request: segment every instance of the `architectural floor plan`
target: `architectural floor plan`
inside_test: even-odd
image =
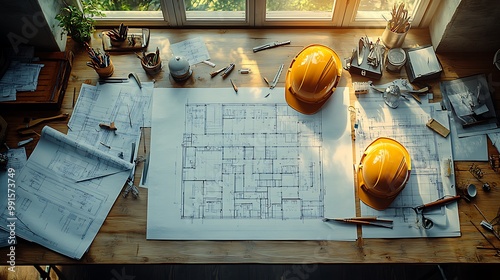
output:
[[[300,114],[285,104],[229,104],[213,103],[211,104],[186,104],[185,130],[182,146],[182,218],[197,219],[245,219],[249,218],[268,219],[321,219],[324,215],[324,187],[322,165],[322,118],[300,118]]]
[[[357,236],[355,227],[339,223],[323,222],[324,217],[347,217],[355,215],[352,147],[348,114],[348,90],[340,88],[319,114],[303,115],[290,108],[284,100],[283,89],[275,88],[270,95],[267,88],[241,88],[235,96],[233,89],[194,89],[155,89],[154,95],[151,152],[148,180],[148,239],[291,240],[353,240]]]

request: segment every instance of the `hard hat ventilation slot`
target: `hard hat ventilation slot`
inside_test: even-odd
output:
[[[330,56],[330,58],[324,67],[322,72],[318,79],[314,92],[317,92],[317,89],[320,83],[326,76],[331,69],[332,68],[331,65],[334,61],[334,57],[332,56]]]

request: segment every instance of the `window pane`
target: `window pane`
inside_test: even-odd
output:
[[[331,19],[333,14],[333,8],[336,0],[266,0],[266,19],[283,19],[306,20],[320,20]]]
[[[159,19],[163,19],[163,15],[161,10],[161,6],[160,2],[163,0],[102,0],[98,1],[94,0],[81,0],[81,2],[94,2],[99,9],[105,13],[105,19],[111,19],[115,18],[122,19],[128,19],[133,18],[138,19],[142,18],[153,19],[157,18]]]
[[[186,20],[195,19],[220,19],[245,20],[246,16],[246,0],[184,0],[186,15]]]
[[[417,8],[421,1],[419,0],[407,0],[403,1],[399,0],[360,0],[360,1],[356,15],[356,20],[383,20],[384,16],[387,20],[391,19],[391,12],[395,4],[397,9],[400,3],[404,3],[404,7],[408,10],[408,14],[413,18],[415,12]]]
[[[101,10],[106,11],[161,11],[161,7],[160,0],[102,0],[100,1],[94,1]],[[89,0],[82,0],[82,2],[89,2]]]

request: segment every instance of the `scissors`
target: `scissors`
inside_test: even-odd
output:
[[[433,227],[434,224],[433,221],[428,218],[425,217],[424,212],[425,209],[433,207],[440,206],[450,203],[457,200],[461,198],[461,196],[457,195],[456,196],[446,197],[441,198],[435,201],[420,205],[412,208],[415,212],[417,216],[417,224],[419,220],[418,219],[420,215],[422,218],[422,224],[425,229],[429,229]]]

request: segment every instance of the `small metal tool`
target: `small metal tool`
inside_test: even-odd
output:
[[[289,40],[287,41],[279,42],[275,42],[269,43],[259,46],[253,48],[253,51],[254,53],[260,51],[276,47],[289,44],[292,42]]]
[[[357,56],[357,61],[359,67],[362,64],[364,56],[364,52],[365,44],[364,37],[363,37],[358,40]]]
[[[216,64],[207,60],[203,61],[202,62],[212,67],[215,67],[216,65]]]
[[[425,229],[429,229],[433,227],[434,224],[433,221],[425,217],[424,212],[424,210],[430,208],[444,205],[452,202],[457,200],[461,198],[461,196],[457,195],[458,196],[445,197],[432,202],[417,206],[412,208],[415,212],[417,216],[417,222],[419,221],[418,218],[420,215],[422,218],[422,224]]]
[[[35,139],[31,138],[28,138],[28,139],[20,141],[19,141],[17,145],[19,146],[17,147],[20,147],[25,145],[33,141]]]
[[[142,88],[142,84],[137,74],[133,72],[132,72],[128,74],[128,77],[113,77],[101,78],[98,80],[99,84],[110,83],[125,83],[129,81],[132,77],[134,80],[140,88]]]
[[[132,194],[134,198],[138,198],[139,194],[139,190],[138,189],[134,184],[134,180],[135,166],[132,168],[126,183],[125,189],[123,192],[123,197],[126,198],[130,192]],[[134,159],[135,153],[136,143],[134,142],[133,141],[130,159],[130,163],[134,163]]]
[[[241,69],[239,71],[240,74],[249,74],[251,71],[251,69],[245,68]]]
[[[229,76],[229,75],[233,70],[235,66],[235,65],[236,64],[233,63],[229,64],[229,66],[227,66],[227,67],[221,75],[223,79],[224,79]]]
[[[471,223],[483,237],[492,247],[492,248],[496,250],[496,252],[495,256],[500,256],[500,249],[495,246],[485,235],[472,221],[470,221]]]
[[[271,89],[275,88],[275,86],[276,86],[278,82],[284,66],[284,64],[281,64],[272,82],[270,86]]]
[[[499,240],[500,240],[500,236],[495,230],[492,223],[494,222],[490,222],[486,221],[488,220],[484,214],[475,203],[474,206],[478,211],[484,219],[485,220],[481,221],[480,225],[492,232],[495,237]]]

